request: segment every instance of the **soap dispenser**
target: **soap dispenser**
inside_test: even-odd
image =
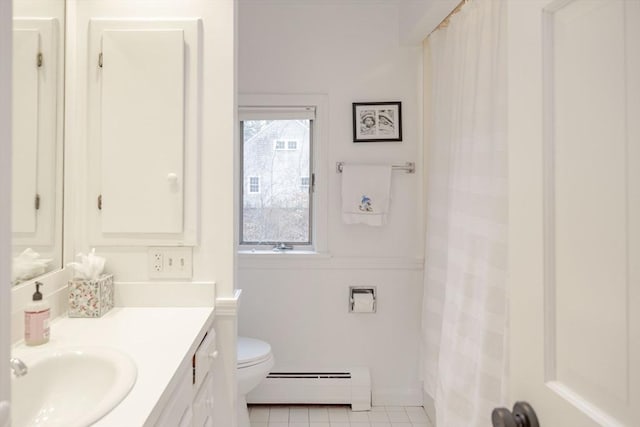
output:
[[[49,341],[50,333],[49,323],[50,317],[50,307],[47,301],[43,300],[43,296],[39,289],[42,283],[35,281],[36,291],[32,296],[32,300],[27,306],[25,310],[25,328],[24,337],[26,345],[33,346],[43,344]]]

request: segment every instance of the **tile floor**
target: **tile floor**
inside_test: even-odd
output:
[[[292,406],[280,405],[273,406],[261,405],[249,405],[251,427],[433,427],[423,408],[419,407],[398,407],[383,406],[373,407],[371,411],[353,412],[349,406],[329,406],[313,405],[309,406],[299,405]]]

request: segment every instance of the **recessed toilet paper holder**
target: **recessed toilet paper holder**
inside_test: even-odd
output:
[[[349,286],[349,312],[366,313],[375,313],[377,309],[377,290],[375,286]],[[362,296],[366,296],[371,295],[372,299],[372,310],[368,311],[354,311],[355,300],[354,295]]]

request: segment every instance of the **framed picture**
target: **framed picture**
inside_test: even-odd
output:
[[[371,102],[369,103],[353,103],[353,142],[375,142],[402,141],[401,102]]]

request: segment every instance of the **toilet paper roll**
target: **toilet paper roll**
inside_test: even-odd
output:
[[[372,293],[353,293],[353,312],[364,313],[370,313],[374,312],[374,299]]]

